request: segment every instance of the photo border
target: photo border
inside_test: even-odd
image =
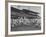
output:
[[[5,16],[7,16],[5,17],[5,34],[7,32],[7,35],[8,35],[8,14],[7,14],[8,13],[8,4],[9,2],[15,3],[16,2],[16,3],[30,3],[30,4],[42,4],[43,5],[43,24],[44,24],[43,29],[44,29],[43,31],[43,33],[35,33],[35,34],[18,34],[14,36],[24,36],[24,35],[39,35],[39,34],[45,34],[45,3],[40,3],[40,2],[21,2],[21,1],[6,1],[5,3],[7,3],[5,5],[7,4],[7,6],[5,7],[6,9],[5,9]],[[7,19],[6,18],[7,17]],[[7,22],[6,21],[7,20]],[[7,13],[6,12],[7,12]],[[6,14],[7,14],[7,15]],[[6,23],[7,23],[7,24]]]

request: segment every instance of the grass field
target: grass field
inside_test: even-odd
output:
[[[34,30],[40,30],[42,28],[40,26],[32,25],[19,25],[21,26],[17,26],[11,27],[11,31],[23,31]]]

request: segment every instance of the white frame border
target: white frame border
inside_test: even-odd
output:
[[[41,4],[30,4],[32,3],[28,4],[24,3],[25,4],[21,3],[15,3],[9,2],[8,5],[8,35],[12,35],[16,34],[14,35],[19,34],[30,34],[39,33],[43,33],[43,5]],[[41,30],[31,31],[17,31],[13,32],[9,31],[11,30],[11,24],[10,26],[11,21],[10,23],[11,19],[10,20],[11,15],[10,17],[11,13],[10,9],[11,5],[20,5],[31,6],[41,6]]]

